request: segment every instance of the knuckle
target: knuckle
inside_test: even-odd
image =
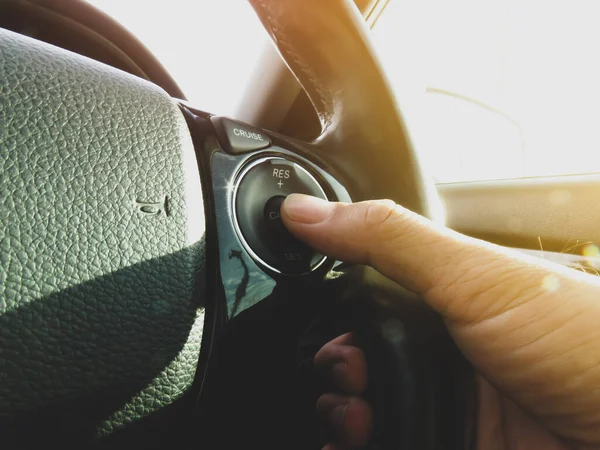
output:
[[[392,220],[396,213],[396,203],[391,200],[378,200],[369,202],[365,212],[364,222],[366,229],[375,229],[384,227]]]
[[[383,244],[389,241],[391,236],[397,233],[395,224],[397,213],[397,207],[396,203],[390,200],[378,200],[369,202],[365,211],[364,220],[365,231],[368,238],[365,244],[366,248],[366,252],[365,259],[368,264],[375,265],[381,254],[387,248]]]

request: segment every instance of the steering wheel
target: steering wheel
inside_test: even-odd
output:
[[[312,101],[322,124],[322,134],[313,142],[302,142],[223,117],[216,117],[170,96],[153,84],[87,58],[5,30],[0,30],[0,236],[0,437],[4,448],[32,448],[48,442],[94,448],[170,448],[206,442],[219,448],[258,440],[262,448],[321,444],[277,418],[282,392],[267,396],[266,389],[311,390],[314,384],[302,377],[296,363],[338,332],[355,329],[369,361],[370,385],[367,394],[375,409],[375,429],[370,448],[464,448],[465,392],[469,370],[445,333],[442,322],[416,299],[367,268],[347,266],[318,254],[291,237],[280,223],[279,208],[284,197],[295,191],[342,201],[388,198],[428,217],[435,202],[434,188],[420,166],[393,96],[371,46],[364,21],[350,0],[251,0],[252,5],[288,65]],[[297,395],[296,415],[313,407],[311,395]]]

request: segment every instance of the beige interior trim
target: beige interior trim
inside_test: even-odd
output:
[[[575,245],[581,246],[585,243],[600,243],[600,174],[587,175],[464,183],[438,185],[438,191],[446,211],[446,222],[449,227],[466,234],[500,244],[514,247],[561,252]]]

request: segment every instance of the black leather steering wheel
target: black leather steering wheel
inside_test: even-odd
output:
[[[277,198],[296,190],[345,201],[387,198],[430,217],[435,190],[422,170],[389,87],[372,50],[363,20],[350,0],[252,0],[252,4],[279,51],[308,94],[319,115],[324,133],[314,142],[301,142],[210,114],[173,99],[155,85],[89,59],[5,30],[0,30],[0,260],[0,437],[3,448],[31,448],[48,442],[94,448],[156,448],[188,445],[192,435],[222,447],[241,426],[222,422],[223,435],[208,426],[235,416],[222,398],[270,377],[259,376],[260,361],[247,373],[223,372],[251,367],[252,360],[234,364],[226,356],[231,342],[260,331],[259,323],[286,336],[303,334],[286,322],[339,324],[342,316],[350,328],[358,329],[369,359],[376,421],[373,448],[454,448],[462,445],[462,380],[451,378],[464,373],[461,359],[433,314],[398,288],[389,289],[365,268],[348,266],[323,258],[292,240],[275,224],[265,232],[269,217],[277,219]],[[402,295],[392,319],[380,320],[380,308],[347,301],[348,296],[372,296],[374,291],[381,297]],[[284,338],[263,334],[253,345],[270,340]],[[322,297],[347,300],[322,302]]]

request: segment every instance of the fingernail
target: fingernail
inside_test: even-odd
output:
[[[282,206],[288,216],[294,221],[307,224],[314,224],[319,223],[327,219],[331,213],[332,209],[331,203],[316,197],[302,194],[292,194],[287,197]]]
[[[343,427],[345,415],[348,407],[348,405],[341,405],[336,407],[335,407],[332,413],[331,419],[333,423],[334,424],[339,427]]]

